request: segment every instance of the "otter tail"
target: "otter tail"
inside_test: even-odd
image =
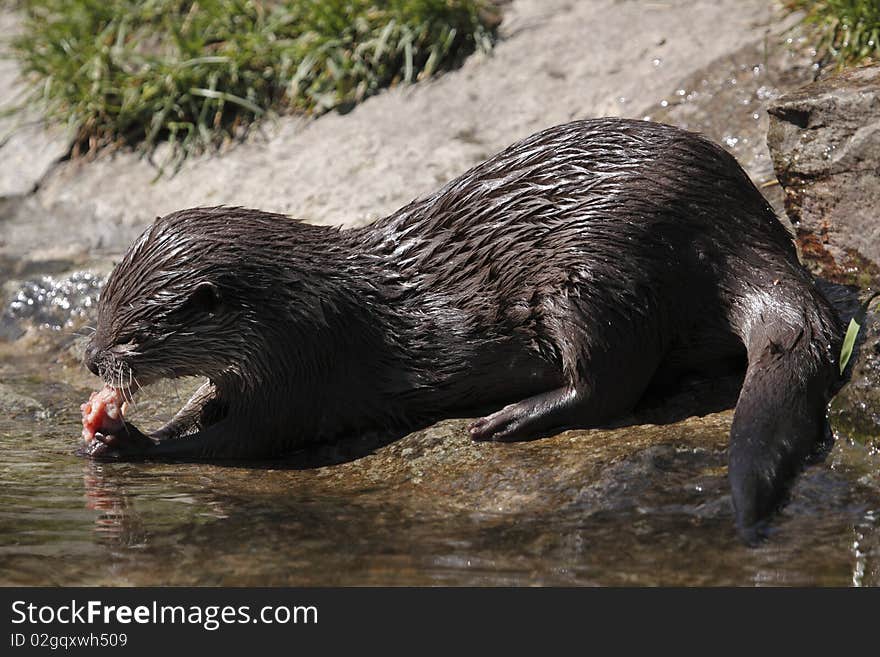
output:
[[[738,532],[745,542],[754,544],[763,537],[764,522],[784,501],[794,477],[812,460],[824,457],[834,442],[827,419],[827,405],[839,379],[838,358],[841,341],[840,321],[830,305],[812,283],[799,278],[793,286],[775,285],[770,293],[755,291],[746,296],[738,312],[740,331],[748,352],[748,367],[734,415],[729,452],[729,476]]]

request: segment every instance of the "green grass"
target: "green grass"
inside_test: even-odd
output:
[[[818,49],[827,60],[835,61],[840,67],[880,60],[880,0],[788,0],[787,5],[793,9],[804,9],[807,13],[807,21],[816,25],[819,31]]]
[[[198,0],[24,0],[18,3],[25,15],[23,33],[10,44],[32,86],[28,104],[39,106],[51,120],[73,125],[77,135],[75,153],[84,148],[93,151],[110,144],[138,145],[148,151],[164,139],[172,143],[176,159],[241,135],[254,120],[270,112],[320,113],[335,108],[346,108],[389,85],[414,82],[459,63],[469,52],[491,49],[497,17],[485,0]]]

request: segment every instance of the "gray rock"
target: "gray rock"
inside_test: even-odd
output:
[[[855,265],[869,277],[858,282],[877,280],[877,266],[880,262],[880,65],[855,69],[817,81],[778,99],[769,108],[771,119],[768,140],[777,177],[785,190],[785,208],[798,232],[799,242],[806,257],[816,263],[823,274],[839,278]]]
[[[820,66],[816,61],[816,54],[799,25],[791,23],[801,17],[793,13],[773,31],[780,36],[748,44],[737,51],[726,54],[678,81],[667,97],[644,111],[644,116],[652,120],[699,132],[722,146],[733,154],[784,221],[783,193],[776,180],[766,138],[769,120],[766,109],[770,102],[816,79]]]
[[[11,419],[17,418],[38,417],[44,410],[43,405],[37,400],[25,395],[21,394],[8,385],[0,382],[0,413]]]
[[[31,217],[35,213],[79,228],[43,236],[47,247],[53,240],[111,253],[123,252],[135,234],[157,216],[183,207],[218,204],[243,205],[287,213],[317,224],[360,225],[390,213],[416,197],[427,194],[510,143],[540,129],[577,118],[607,115],[641,116],[640,110],[666,96],[677,80],[712,60],[761,40],[779,24],[774,8],[760,0],[722,0],[696,3],[680,0],[659,3],[575,2],[568,0],[522,0],[505,7],[501,41],[490,57],[471,56],[460,69],[411,87],[399,86],[369,99],[347,114],[331,113],[313,121],[288,116],[266,124],[247,141],[222,154],[190,158],[176,175],[159,177],[155,165],[131,152],[108,153],[90,162],[63,162],[41,184],[33,204],[7,223],[8,249],[34,242]]]
[[[37,113],[31,111],[6,115],[2,113],[25,102],[25,89],[17,62],[11,58],[0,58],[0,161],[4,162],[0,170],[0,199],[20,197],[31,193],[50,169],[70,151],[72,132],[61,127],[48,128]],[[19,29],[18,15],[3,10],[0,14],[0,32],[7,38]]]

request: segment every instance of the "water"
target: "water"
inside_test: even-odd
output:
[[[731,415],[728,410],[675,423],[569,433],[543,440],[510,445],[473,444],[464,436],[463,423],[453,420],[372,450],[329,448],[322,453],[266,464],[95,463],[74,455],[80,429],[77,406],[97,383],[76,363],[64,340],[47,329],[29,349],[0,352],[0,382],[17,396],[5,405],[22,412],[0,418],[0,583],[31,585],[534,585],[629,584],[724,585],[877,585],[880,581],[880,458],[874,448],[841,438],[827,462],[810,470],[799,482],[769,541],[755,550],[741,546],[734,535],[725,475],[725,443]],[[145,390],[135,417],[149,427],[168,417],[194,383]]]

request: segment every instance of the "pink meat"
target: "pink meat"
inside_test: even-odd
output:
[[[95,433],[99,432],[108,435],[118,432],[124,425],[124,416],[125,406],[121,392],[110,386],[106,385],[99,391],[93,392],[88,401],[81,405],[83,430],[82,434],[83,438],[87,443],[94,440]]]

